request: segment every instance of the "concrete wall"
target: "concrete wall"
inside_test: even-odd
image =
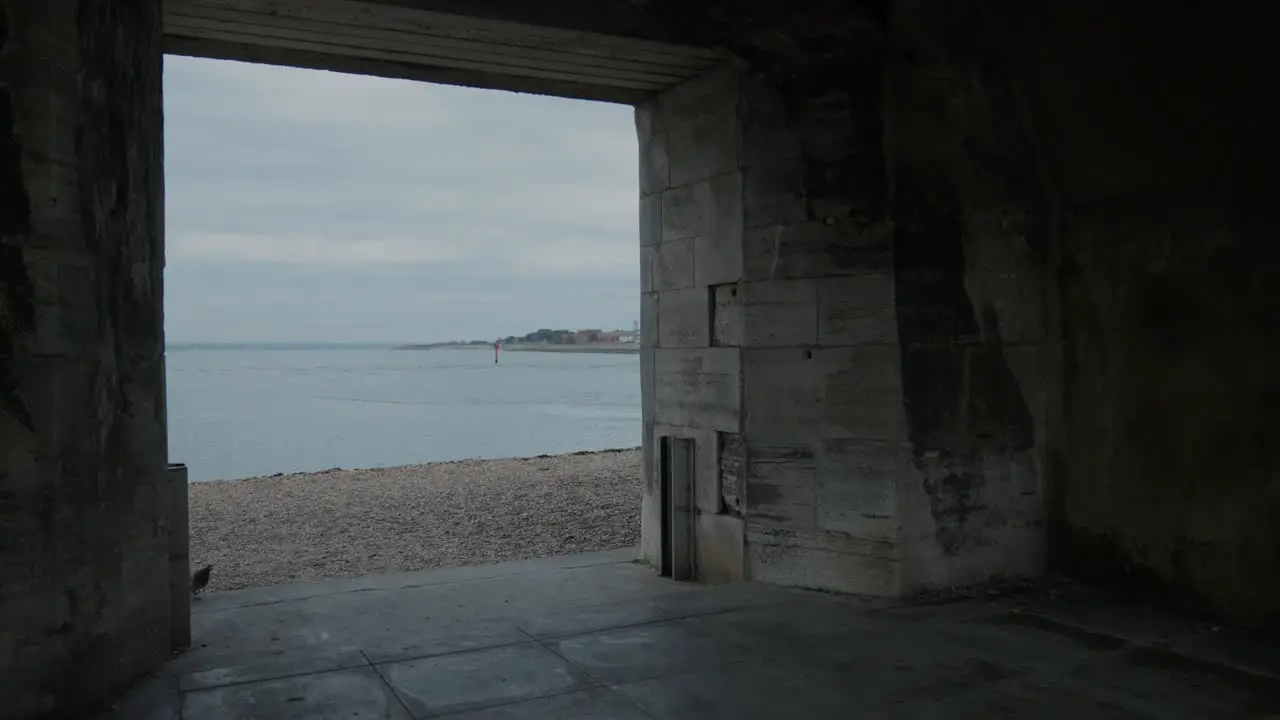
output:
[[[1167,6],[1140,4],[991,2],[893,4],[887,20],[885,131],[894,223],[899,331],[905,347],[920,342],[922,351],[903,354],[913,448],[981,460],[985,487],[1004,486],[1001,503],[970,499],[998,529],[984,552],[1008,557],[1011,530],[1038,525],[1033,503],[1044,502],[1051,567],[1255,620],[1280,619],[1280,474],[1274,457],[1280,390],[1280,310],[1269,282],[1280,270],[1274,215],[1264,209],[1278,186],[1264,159],[1279,156],[1272,126],[1278,86],[1265,69],[1263,28],[1276,28],[1279,9],[1245,1],[1169,12]],[[1037,542],[1019,564],[1034,567]]]
[[[739,347],[721,342],[714,331],[713,305],[716,289],[741,277],[742,177],[738,158],[737,75],[726,68],[673,89],[635,112],[641,148],[640,164],[641,359],[646,484],[642,510],[642,554],[656,565],[660,552],[658,439],[664,436],[685,437],[695,440],[695,490],[696,566],[702,581],[731,581],[745,578],[742,510],[733,498],[737,485],[731,473],[720,472],[721,447],[741,444],[741,355]]]
[[[1057,568],[1119,584],[1136,583],[1233,614],[1274,621],[1280,602],[1280,473],[1273,458],[1280,380],[1279,312],[1269,281],[1280,269],[1266,198],[1279,196],[1265,159],[1279,155],[1266,123],[1278,102],[1261,53],[1279,10],[1241,1],[1191,11],[1140,3],[1121,12],[1103,2],[890,3],[881,15],[825,12],[797,16],[742,53],[750,62],[671,91],[637,113],[642,159],[642,250],[645,322],[646,446],[665,433],[699,440],[704,532],[715,577],[746,577],[812,587],[891,594]],[[646,502],[645,554],[655,553],[656,508]],[[657,467],[645,466],[652,492]]]
[[[886,102],[885,35],[874,33],[849,44],[845,54],[805,73],[725,69],[672,90],[636,112],[641,148],[641,218],[646,458],[645,557],[659,555],[657,438],[668,434],[696,439],[699,454],[697,542],[702,575],[718,579],[743,578],[840,591],[902,596],[922,587],[982,581],[996,574],[1038,574],[1044,562],[1042,463],[1045,454],[1045,261],[1001,215],[999,188],[990,190],[991,216],[963,218],[955,179],[936,172],[940,143],[933,126],[904,123],[896,137],[885,129],[889,112],[916,113],[910,93]]]
[[[1052,455],[1057,488],[1051,506],[1053,563],[1071,572],[1256,620],[1280,622],[1280,471],[1275,450],[1280,437],[1280,311],[1274,287],[1280,268],[1274,198],[1280,197],[1273,158],[1280,157],[1275,124],[1280,88],[1265,54],[1280,20],[1280,7],[1268,3],[1228,2],[1176,10],[1115,12],[1114,5],[1051,3],[1032,14],[1010,3],[988,21],[1016,72],[1058,216],[1053,227],[1060,246],[1057,273],[1061,302],[1061,432]]]
[[[160,2],[6,2],[0,4],[0,201],[0,501],[0,690],[5,717],[61,717],[108,698],[121,686],[169,657],[166,459],[161,301],[163,216]]]
[[[1263,57],[1279,5],[1238,1],[1193,8],[1144,3],[988,1],[879,4],[881,14],[861,15],[842,2],[772,19],[735,48],[748,61],[676,87],[636,111],[641,150],[642,373],[645,451],[644,555],[657,557],[656,439],[669,434],[697,441],[696,553],[702,580],[752,579],[881,595],[1043,570],[1047,544],[1051,565],[1117,582],[1139,579],[1238,615],[1274,620],[1280,601],[1280,476],[1274,459],[1280,403],[1276,220],[1267,206],[1280,190],[1266,160],[1280,155],[1271,126],[1278,88]],[[168,655],[162,276],[162,136],[159,2],[3,2],[0,12],[0,490],[0,695],[14,716],[69,713],[100,699]]]

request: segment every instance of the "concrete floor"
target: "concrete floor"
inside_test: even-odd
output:
[[[219,593],[195,602],[194,647],[128,696],[109,717],[132,720],[446,718],[964,718],[1250,718],[1280,712],[1280,650],[1262,640],[1080,595],[1035,601],[969,601],[940,605],[908,605],[803,592],[762,585],[700,586],[662,580],[626,552],[580,555],[524,562]]]

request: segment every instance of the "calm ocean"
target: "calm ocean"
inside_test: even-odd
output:
[[[193,481],[333,468],[360,468],[473,458],[507,457],[638,446],[642,437],[638,355],[507,352],[495,367],[491,349],[404,350],[350,346],[211,346],[169,346],[167,360],[170,459],[188,464]]]

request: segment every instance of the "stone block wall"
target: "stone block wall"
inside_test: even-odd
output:
[[[741,529],[732,571],[753,579],[838,590],[901,595],[919,588],[1038,573],[1048,566],[1274,624],[1280,600],[1275,419],[1280,359],[1271,284],[1280,266],[1268,202],[1277,195],[1268,109],[1276,100],[1261,54],[1280,9],[1243,0],[1172,13],[1057,0],[1046,3],[898,3],[797,14],[744,54],[749,62],[674,90],[638,112],[644,173],[643,238],[647,448],[662,434],[683,434],[698,441],[708,541],[721,547]],[[656,508],[646,500],[645,554],[654,556]]]
[[[893,110],[915,112],[913,96],[887,101],[886,36],[876,31],[849,45],[849,55],[817,75],[726,68],[670,91],[636,112],[641,149],[641,249],[644,339],[646,486],[643,554],[653,560],[660,554],[657,442],[664,435],[694,438],[697,448],[699,570],[716,579],[746,578],[821,589],[898,596],[922,587],[982,581],[996,574],[1031,575],[1043,570],[1043,519],[1045,271],[997,197],[976,197],[971,204],[988,212],[967,217],[956,199],[957,178],[928,172],[954,137],[932,135],[936,128],[907,125],[896,142],[884,126]]]
[[[160,1],[122,3],[5,1],[0,4],[0,220],[0,534],[0,695],[4,717],[68,717],[111,698],[121,687],[169,658],[169,615],[166,459],[162,319],[163,214]]]
[[[726,68],[675,88],[635,111],[641,150],[640,251],[642,295],[642,345],[641,362],[644,421],[645,490],[642,511],[642,555],[656,565],[661,552],[658,455],[659,438],[666,436],[689,438],[696,442],[694,513],[696,568],[703,581],[729,581],[745,579],[743,518],[732,475],[721,472],[721,448],[740,441],[742,376],[740,349],[717,338],[719,321],[714,312],[718,290],[741,277],[742,180],[738,161],[737,74]]]
[[[753,578],[844,591],[904,596],[923,587],[981,582],[997,575],[1035,575],[1043,570],[1044,540],[1041,460],[1047,447],[1043,413],[1044,265],[1029,261],[1022,228],[1009,226],[1004,195],[959,199],[975,178],[951,177],[948,163],[956,126],[937,109],[947,107],[923,72],[903,88],[888,17],[846,17],[848,41],[819,67],[795,62],[760,73],[742,98],[741,118],[757,148],[744,151],[745,190],[743,392],[749,567]],[[995,229],[977,227],[984,217]]]

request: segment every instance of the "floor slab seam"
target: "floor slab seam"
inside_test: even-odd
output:
[[[386,687],[409,718],[415,718],[415,716],[399,693],[382,672],[378,666],[370,662],[369,664],[375,674],[384,687]],[[363,649],[360,654],[365,657],[367,663],[369,659],[364,654]]]
[[[377,668],[367,661],[367,656],[362,663],[345,665],[307,672],[300,672],[272,675],[252,679],[235,681],[195,688],[183,689],[181,682],[182,673],[172,676],[177,682],[178,690],[180,695],[254,684],[317,675],[334,672],[340,672],[365,667]],[[185,673],[189,675],[197,673]],[[360,656],[364,657],[362,651]]]
[[[365,656],[371,666],[377,667],[419,660],[447,657],[472,652],[510,647],[528,644],[528,640],[514,640],[516,641],[505,642],[489,645],[478,645],[478,646],[422,655],[408,656],[374,662]],[[362,649],[360,654],[364,655],[364,651]]]
[[[752,656],[753,660],[769,660],[770,658],[749,642],[741,641],[735,641],[731,632],[718,631],[713,628],[700,626],[695,623],[691,623],[692,627],[702,636],[717,642],[722,642],[745,654]],[[707,616],[688,618],[695,621]]]
[[[1034,612],[1029,612],[1015,609],[991,614],[990,616],[968,619],[961,622],[969,624],[983,623],[1000,626],[999,619],[1003,617],[1021,618],[1021,624],[1014,622],[1007,626],[1035,629],[1076,640],[1087,639],[1094,642],[1104,641],[1114,646],[1105,648],[1096,644],[1092,649],[1101,652],[1120,652],[1141,642],[1114,633],[1101,631],[1080,623],[1062,620]]]
[[[582,692],[589,692],[594,690],[609,689],[605,684],[595,683],[576,688],[568,689],[531,697],[527,697],[493,704],[484,704],[472,706],[459,710],[452,710],[441,713],[431,713],[419,716],[411,716],[416,720],[433,720],[461,716],[481,711],[512,706],[520,704],[564,696]]]
[[[576,686],[539,694],[496,702],[478,702],[437,712],[429,711],[424,714],[415,714],[383,670],[391,666],[416,661],[410,660],[385,662],[374,666],[374,670],[386,685],[391,688],[399,701],[414,720],[423,720],[460,715],[538,700],[592,690],[607,689],[607,685],[597,678],[535,639],[531,639],[496,647],[476,648],[447,654],[455,655],[473,652],[485,652],[508,647],[535,647],[548,654],[555,660],[564,663],[580,676],[581,682]],[[418,659],[420,660],[434,660],[444,656],[438,655]]]
[[[683,670],[660,676],[633,679],[622,682],[606,683],[602,686],[625,698],[645,715],[657,719],[657,716],[642,706],[624,689],[633,686],[639,686],[652,683],[667,682],[680,678],[696,678],[707,672],[708,668],[700,668],[695,670]],[[760,658],[728,661],[715,665],[712,671],[727,671],[741,667],[748,667],[765,661]]]
[[[661,720],[658,717],[642,706],[634,699],[611,684],[601,684],[601,687],[608,692],[611,696],[615,696],[623,701],[630,707],[634,709],[645,717],[654,720]]]
[[[710,667],[719,668],[728,668],[740,665],[761,662],[769,662],[775,659],[746,644],[735,642],[725,634],[718,633],[697,624],[696,620],[710,616],[702,615],[673,619],[665,621],[677,626],[680,631],[702,640],[725,645],[735,651],[743,654],[743,658],[728,660],[718,659],[699,669],[703,671]],[[623,685],[673,678],[698,672],[690,670],[668,670],[657,674],[616,682],[601,679],[605,686],[615,691]],[[632,629],[637,626],[596,631],[571,638],[557,638],[556,642],[569,641],[594,635]],[[719,616],[746,609],[737,609],[713,614]],[[566,657],[553,649],[558,656]]]
[[[546,642],[534,636],[521,628],[516,628],[530,638],[533,642],[560,659],[594,683],[596,687],[605,689],[619,696],[645,716],[651,718],[655,717],[624,693],[619,692],[606,682],[589,672],[578,664],[557,651]]]
[[[1115,644],[1111,647],[1092,646],[1090,651],[1102,657],[1122,658],[1144,652],[1151,652],[1167,655],[1189,665],[1208,666],[1218,675],[1235,674],[1253,680],[1280,684],[1280,673],[1232,662],[1228,659],[1213,659],[1177,648],[1178,639],[1168,640],[1150,640],[1137,638],[1099,628],[1095,625],[1054,616],[1043,611],[1014,608],[997,612],[985,617],[968,619],[961,622],[970,624],[983,623],[1002,616],[1013,616],[1033,621],[1020,627],[1040,630],[1077,641],[1082,637],[1110,640]],[[1179,634],[1181,641],[1190,635]]]
[[[1232,661],[1229,657],[1216,659],[1179,647],[1197,634],[1194,630],[1182,629],[1171,637],[1159,638],[1144,638],[1113,631],[1088,622],[1061,617],[1050,608],[1033,608],[1011,607],[992,613],[991,618],[1003,615],[1026,618],[1042,625],[1041,629],[1052,633],[1054,628],[1078,635],[1112,640],[1117,644],[1110,652],[1123,654],[1138,651],[1151,651],[1165,653],[1186,662],[1215,666],[1222,671],[1242,674],[1261,680],[1280,682],[1280,672]]]
[[[770,602],[765,604],[705,611],[652,619],[637,622],[614,625],[565,634],[554,634],[538,636],[520,626],[518,622],[516,626],[519,631],[533,637],[541,639],[558,641],[571,639],[602,632],[640,627],[662,623],[710,617],[761,608],[772,607],[783,603]]]
[[[518,631],[526,635],[530,641],[553,655],[572,667],[597,686],[606,688],[606,684],[600,679],[554,649],[549,644],[518,627]]]
[[[1117,654],[1130,654],[1136,651],[1151,651],[1170,655],[1190,664],[1206,665],[1215,667],[1221,672],[1235,673],[1252,677],[1259,680],[1265,680],[1280,683],[1280,674],[1223,660],[1209,658],[1179,649],[1174,643],[1167,641],[1152,641],[1129,638],[1113,633],[1100,631],[1085,624],[1051,617],[1036,613],[1036,617],[1044,622],[1058,625],[1068,629],[1099,636],[1114,638],[1122,644],[1109,652]]]

